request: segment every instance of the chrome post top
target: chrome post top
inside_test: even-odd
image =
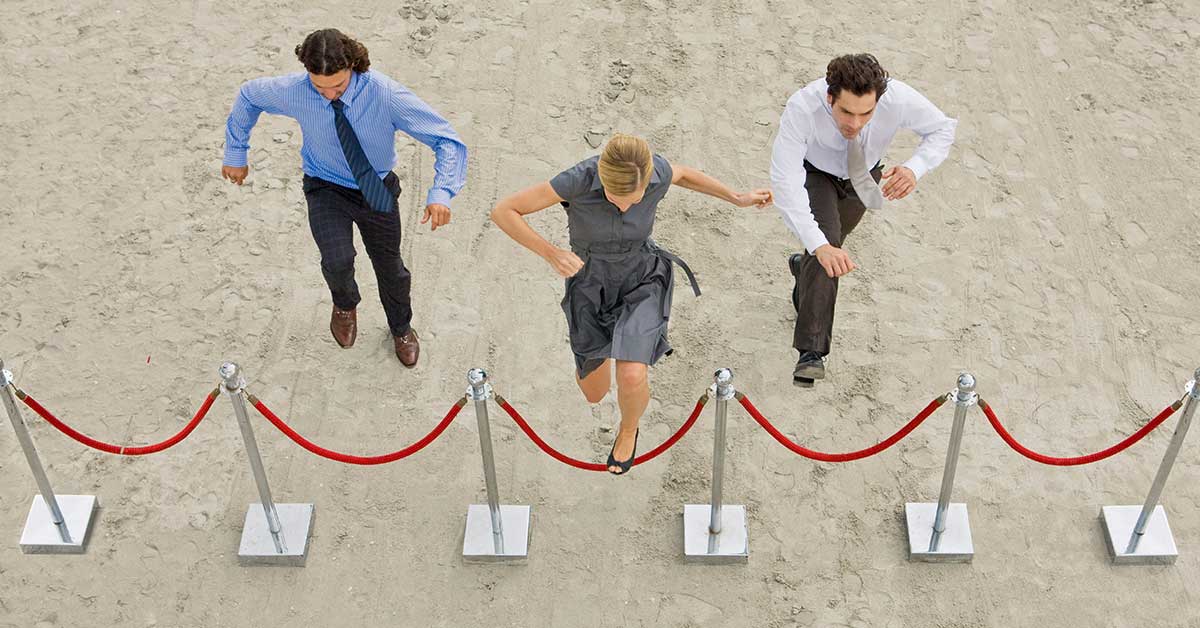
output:
[[[958,376],[955,400],[957,404],[965,406],[974,404],[977,400],[977,394],[975,393],[976,379],[971,373],[963,372]]]
[[[6,387],[10,385],[14,384],[14,378],[12,372],[4,368],[4,363],[2,359],[0,359],[0,388]]]
[[[486,400],[491,396],[492,390],[487,372],[480,368],[471,368],[467,374],[467,379],[469,386],[466,395],[474,401],[482,401]]]
[[[224,387],[229,391],[233,391],[240,390],[245,387],[245,380],[241,372],[240,368],[236,363],[226,362],[220,367],[218,372],[224,383]]]
[[[726,400],[733,398],[735,395],[735,389],[732,384],[733,374],[731,370],[727,368],[721,368],[714,372],[714,383],[711,389],[714,393],[717,399]]]
[[[1200,400],[1200,369],[1197,369],[1194,379],[1188,382],[1185,386],[1185,395],[1189,396],[1193,399]]]

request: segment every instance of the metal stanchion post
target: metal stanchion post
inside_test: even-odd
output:
[[[724,563],[743,562],[748,561],[748,537],[744,505],[723,505],[723,484],[727,413],[729,400],[735,397],[735,389],[732,384],[733,374],[728,368],[722,368],[715,372],[713,385],[710,390],[715,403],[714,447],[713,454],[712,499],[709,505],[684,504],[684,541],[685,559],[692,561]]]
[[[910,560],[930,562],[970,562],[974,556],[966,504],[950,502],[967,412],[978,400],[975,390],[976,382],[974,375],[963,373],[958,377],[957,388],[953,393],[955,401],[955,413],[939,496],[938,503],[906,503],[906,515]]]
[[[242,564],[280,564],[302,566],[306,563],[309,536],[315,512],[313,504],[274,504],[266,474],[249,419],[244,388],[245,381],[238,366],[233,363],[225,363],[218,369],[223,381],[222,389],[229,395],[239,426],[260,498],[260,504],[250,504],[247,510],[238,555]]]
[[[501,505],[498,492],[487,403],[492,396],[492,389],[485,371],[476,368],[470,370],[467,375],[468,385],[467,396],[474,402],[479,434],[488,504],[484,505],[476,504],[469,505],[463,547],[464,560],[480,562],[516,561],[526,559],[528,552],[530,507],[525,505]]]
[[[1178,552],[1168,522],[1165,510],[1159,501],[1163,489],[1188,430],[1200,398],[1200,368],[1194,372],[1194,379],[1187,384],[1185,405],[1171,440],[1161,462],[1143,506],[1106,506],[1102,508],[1101,516],[1105,530],[1105,541],[1114,564],[1171,564],[1175,562]]]
[[[16,403],[12,373],[4,368],[4,362],[0,360],[0,394],[15,434],[39,489],[39,494],[34,497],[20,541],[21,550],[25,553],[83,553],[90,533],[93,514],[99,504],[94,495],[55,495]]]

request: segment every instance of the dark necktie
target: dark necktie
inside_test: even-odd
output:
[[[340,99],[330,102],[334,110],[336,132],[346,159],[362,194],[372,209],[385,213],[396,211],[395,198],[383,183],[370,163],[348,119],[343,111],[344,104]]]

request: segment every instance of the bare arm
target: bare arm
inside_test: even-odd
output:
[[[500,200],[491,212],[491,219],[512,239],[544,259],[563,277],[571,277],[585,265],[573,252],[554,246],[529,226],[524,216],[543,210],[563,200],[547,181],[526,188]]]
[[[764,207],[773,201],[770,189],[758,189],[743,193],[735,192],[716,179],[696,169],[679,165],[672,165],[672,183],[691,190],[703,193],[728,202],[740,207],[746,207],[752,205]]]

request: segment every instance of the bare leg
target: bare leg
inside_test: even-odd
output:
[[[577,378],[577,383],[588,402],[593,404],[601,402],[606,396],[611,388],[611,379],[610,368],[612,360],[605,360],[601,366],[597,368],[582,379]]]
[[[645,364],[636,362],[618,361],[616,367],[618,395],[618,402],[621,412],[621,421],[613,452],[614,459],[621,461],[627,460],[634,454],[635,440],[640,419],[648,405],[650,397],[648,382],[648,368]],[[610,470],[619,472],[621,470],[610,466]]]

